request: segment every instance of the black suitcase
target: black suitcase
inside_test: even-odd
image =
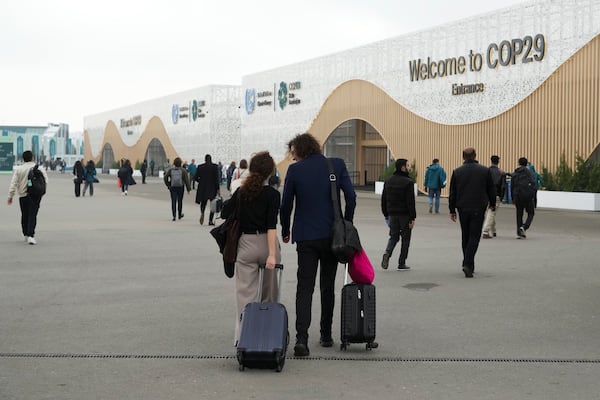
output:
[[[341,310],[341,350],[346,350],[350,343],[366,343],[366,349],[370,350],[378,347],[378,343],[375,342],[376,332],[376,293],[375,286],[370,284],[361,284],[353,283],[347,284],[348,268],[346,263],[346,272],[344,280],[344,285],[342,289]]]
[[[288,326],[288,317],[286,309],[279,301],[281,289],[282,265],[278,264],[275,269],[279,270],[278,284],[279,290],[277,303],[268,303],[256,302],[247,304],[242,312],[240,326],[240,334],[237,346],[237,356],[240,372],[247,368],[257,368],[274,369],[279,373],[284,366],[289,339]],[[262,299],[262,290],[264,271],[264,265],[259,267],[259,299]]]

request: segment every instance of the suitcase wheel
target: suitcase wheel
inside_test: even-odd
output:
[[[366,344],[366,349],[369,350],[375,349],[379,346],[377,342],[371,342]]]

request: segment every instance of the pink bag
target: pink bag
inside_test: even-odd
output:
[[[361,248],[360,250],[356,252],[349,262],[349,274],[351,278],[355,283],[366,284],[370,284],[373,282],[375,274],[374,269],[365,251]]]

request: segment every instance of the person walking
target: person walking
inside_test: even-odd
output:
[[[151,176],[154,176],[155,162],[154,160],[151,160],[149,166],[150,164],[150,168]]]
[[[89,193],[92,197],[94,193],[94,184],[95,180],[96,172],[95,164],[93,160],[89,160],[86,165],[84,172],[85,177],[84,178],[84,186],[82,196],[85,197],[86,190],[89,188]]]
[[[537,208],[537,193],[543,186],[544,188],[544,182],[542,177],[536,170],[534,165],[529,162],[528,163],[528,168],[532,173],[534,177],[534,183],[535,181],[534,189],[535,187],[534,202],[534,208]]]
[[[427,167],[425,175],[424,184],[428,194],[429,213],[432,213],[435,203],[435,214],[439,213],[441,189],[446,187],[446,173],[443,167],[439,166],[439,159],[435,158],[430,166]]]
[[[504,197],[505,183],[505,172],[499,168],[499,162],[500,158],[496,155],[492,155],[490,159],[491,165],[489,168],[494,186],[496,195],[496,205],[494,209],[487,207],[483,229],[482,238],[489,239],[497,236],[496,227],[496,212],[501,203],[501,199]]]
[[[398,159],[395,164],[395,173],[385,181],[381,199],[381,209],[384,216],[389,222],[389,238],[381,265],[383,269],[387,269],[389,264],[389,260],[398,241],[402,239],[400,252],[397,269],[401,271],[411,269],[406,263],[410,244],[412,230],[415,224],[416,214],[414,187],[414,181],[409,177],[410,167],[407,159]]]
[[[462,268],[466,278],[472,278],[475,268],[475,256],[480,241],[485,212],[487,207],[495,209],[496,195],[491,174],[489,168],[481,165],[476,160],[476,152],[474,148],[468,147],[463,150],[463,165],[453,171],[450,184],[449,205],[450,219],[456,223],[458,209],[461,229],[461,237],[463,257]]]
[[[320,262],[320,289],[321,293],[320,346],[331,347],[333,343],[331,331],[334,305],[335,280],[338,262],[331,249],[332,231],[334,212],[331,196],[328,161],[322,153],[318,141],[308,132],[296,136],[288,142],[288,152],[295,162],[289,166],[285,179],[280,214],[283,243],[290,242],[290,221],[293,207],[295,208],[291,240],[296,243],[298,265],[297,274],[296,309],[296,344],[294,348],[295,357],[309,356],[308,333],[311,322],[312,300],[318,267]],[[344,193],[345,203],[344,218],[349,221],[353,220],[356,203],[356,195],[344,161],[339,158],[332,158],[337,185]]]
[[[242,234],[239,240],[237,257],[235,265],[236,320],[235,341],[239,339],[239,330],[240,316],[247,303],[254,302],[273,302],[277,300],[278,289],[276,275],[274,269],[276,264],[281,263],[280,245],[277,238],[277,225],[280,203],[280,193],[265,183],[275,171],[275,163],[269,152],[263,151],[257,153],[251,158],[247,178],[240,188],[234,194],[231,200],[227,202],[222,212],[223,218],[227,218],[237,206],[239,210],[239,218]],[[258,299],[259,272],[259,264],[265,264],[262,297]]]
[[[133,170],[130,162],[128,159],[123,162],[123,164],[117,173],[118,177],[121,181],[121,187],[122,195],[128,196],[128,187],[132,184],[133,178]]]
[[[182,166],[182,158],[176,157],[173,163],[173,167],[168,169],[164,175],[163,180],[170,192],[172,215],[172,221],[176,221],[176,214],[181,220],[184,216],[182,209],[183,205],[184,189],[187,189],[188,195],[191,190],[189,174]]]
[[[146,184],[146,175],[148,167],[148,164],[146,159],[144,159],[142,164],[140,168],[140,172],[142,176],[142,184]]]
[[[235,170],[236,170],[236,165],[235,161],[232,161],[227,169],[226,174],[226,186],[227,190],[231,192],[231,183],[233,179],[233,175]]]
[[[528,161],[526,157],[521,157],[518,161],[519,167],[511,174],[511,189],[513,201],[516,208],[517,239],[526,239],[526,232],[531,226],[535,213],[534,200],[536,192],[536,186],[535,177],[532,171],[527,167]],[[525,222],[523,222],[524,211],[527,211],[527,217]]]
[[[83,165],[81,161],[77,160],[74,165],[72,174],[73,172],[74,178],[73,177],[74,185],[74,189],[75,195],[76,197],[80,197],[81,191],[81,185],[85,179],[85,173]]]
[[[195,181],[193,178],[195,177],[197,169],[197,165],[195,163],[195,159],[192,159],[190,164],[189,164],[187,169],[191,182],[191,187],[193,191],[195,188]]]
[[[9,187],[7,203],[9,206],[12,205],[14,196],[18,196],[21,213],[21,223],[22,233],[26,242],[31,245],[37,244],[35,237],[35,231],[37,224],[37,217],[41,201],[41,196],[29,194],[27,189],[30,184],[29,177],[29,173],[36,165],[32,152],[29,150],[23,152],[22,156],[24,164],[14,168],[13,175]],[[42,168],[37,169],[43,176],[47,185],[48,179],[47,172]]]
[[[205,218],[204,216],[207,203],[215,198],[220,192],[220,187],[218,179],[218,166],[212,162],[212,158],[210,154],[205,154],[205,163],[198,166],[194,180],[198,183],[198,187],[195,202],[200,205],[200,211],[201,215],[199,220],[200,224],[203,224]],[[214,213],[211,209],[209,216],[209,225],[214,225],[213,219],[214,217]]]
[[[239,167],[235,169],[232,175],[232,181],[231,179],[230,190],[233,194],[241,185],[247,176],[248,174],[248,163],[246,159],[240,159]]]

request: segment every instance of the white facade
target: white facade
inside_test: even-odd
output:
[[[215,160],[239,160],[261,150],[269,150],[278,162],[285,157],[287,143],[294,135],[308,130],[330,94],[342,83],[355,79],[365,80],[379,87],[409,111],[429,121],[449,125],[460,125],[476,123],[495,117],[512,108],[532,93],[556,70],[587,43],[600,33],[600,0],[535,0],[504,9],[330,55],[242,77],[242,86],[208,86],[87,117],[83,122],[90,135],[92,154],[98,154],[107,120],[113,120],[127,146],[134,146],[150,118],[159,117],[179,155],[185,159],[202,159],[203,153],[212,153]],[[190,108],[193,100],[205,101],[206,118],[192,120],[189,115],[175,123],[172,117],[174,105]],[[120,128],[119,120],[138,116],[140,124]],[[476,90],[478,95],[457,94],[466,88]]]
[[[262,149],[269,149],[280,161],[285,151],[284,145],[291,137],[308,129],[329,95],[340,84],[353,79],[366,80],[380,87],[402,106],[427,120],[447,125],[463,125],[487,120],[509,110],[537,89],[553,72],[600,32],[600,0],[537,0],[422,31],[378,42],[335,54],[243,77],[242,92],[246,94],[246,109],[242,117],[242,152],[247,154]],[[439,66],[441,60],[464,61],[464,71],[452,75],[416,79],[409,65],[419,59],[426,65],[428,57]],[[301,103],[278,106],[279,85],[283,82],[287,84],[299,82],[300,89],[287,89]],[[454,95],[452,89],[454,85],[483,85],[481,95]],[[509,53],[510,47],[516,54],[522,44],[523,49],[512,59]],[[498,63],[493,69],[488,65],[487,58],[493,64]],[[470,60],[478,62],[481,55],[481,67]],[[526,53],[529,43],[531,37],[530,52]],[[500,52],[494,46],[505,50]]]
[[[84,126],[89,135],[92,154],[97,155],[101,150],[104,132],[109,121],[114,122],[125,145],[132,147],[139,141],[151,119],[157,117],[163,124],[170,140],[181,158],[185,160],[203,160],[205,154],[212,154],[215,161],[220,160],[226,162],[239,159],[240,149],[240,126],[239,115],[242,97],[239,86],[212,85],[198,88],[109,111],[85,117]]]

